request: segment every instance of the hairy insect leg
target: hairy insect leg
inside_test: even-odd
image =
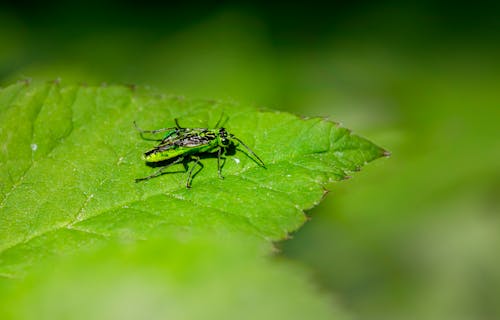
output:
[[[188,175],[186,183],[186,188],[191,188],[191,181],[192,177],[193,177],[204,168],[204,165],[200,162],[200,158],[196,156],[192,156],[193,159],[195,159],[195,163],[194,164],[190,169],[188,173]],[[200,170],[198,171],[193,175],[194,167],[195,169],[196,165],[200,165]]]
[[[138,182],[151,179],[152,178],[162,175],[164,170],[175,164],[176,164],[184,160],[184,159],[182,156],[174,161],[162,167],[154,173],[149,176],[142,178],[137,178],[136,177],[135,182]]]
[[[222,150],[224,149],[220,148],[219,147],[217,154],[218,173],[218,175],[220,179],[224,179],[221,172],[222,168],[220,161],[221,160]],[[223,158],[224,160],[225,162],[225,158]]]

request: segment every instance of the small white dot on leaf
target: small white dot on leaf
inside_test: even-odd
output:
[[[36,151],[38,147],[38,145],[36,144],[31,144],[30,146],[33,151]]]
[[[237,165],[238,164],[240,163],[240,159],[238,158],[233,158],[233,159]]]

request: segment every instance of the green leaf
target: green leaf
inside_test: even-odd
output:
[[[147,239],[154,235],[191,233],[211,231],[215,234],[238,233],[265,240],[280,240],[303,224],[306,219],[303,210],[311,208],[321,200],[330,182],[344,179],[368,162],[384,155],[384,150],[325,119],[301,119],[294,115],[221,101],[191,100],[176,96],[163,95],[148,89],[122,86],[97,87],[77,86],[63,86],[58,83],[34,84],[22,82],[0,90],[0,239],[0,274],[6,277],[21,277],[30,266],[46,256],[64,254],[87,248],[114,238]],[[224,181],[217,177],[217,158],[203,159],[205,167],[193,180],[191,189],[185,189],[186,175],[182,166],[172,167],[171,173],[137,184],[133,179],[150,175],[156,169],[146,166],[139,156],[156,143],[143,139],[133,126],[134,119],[142,128],[151,129],[174,126],[174,117],[185,127],[213,127],[223,112],[230,118],[224,126],[253,149],[266,163],[267,169],[260,167],[241,151],[229,156],[223,169]]]
[[[303,270],[294,266],[269,259],[273,241],[284,239],[304,223],[306,217],[303,211],[316,205],[326,193],[326,189],[331,182],[344,179],[368,162],[387,154],[384,150],[325,119],[301,119],[294,115],[221,101],[192,100],[160,94],[147,88],[66,86],[55,83],[39,84],[19,83],[0,90],[0,294],[7,299],[0,300],[0,318],[47,319],[135,319],[139,318],[212,319],[301,319],[312,316],[316,319],[345,318],[329,297],[320,293],[310,284]],[[152,129],[174,126],[174,118],[186,127],[213,127],[222,114],[228,115],[226,129],[242,140],[265,161],[265,170],[241,150],[228,156],[223,168],[224,180],[218,178],[216,157],[203,159],[204,169],[193,178],[191,190],[185,188],[186,174],[182,165],[170,168],[167,174],[138,184],[133,181],[156,171],[141,160],[141,154],[154,146],[156,142],[144,139],[133,126],[134,120],[143,128]]]

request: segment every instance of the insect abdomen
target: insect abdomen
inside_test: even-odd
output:
[[[164,161],[178,157],[183,156],[187,156],[200,153],[209,153],[214,152],[214,148],[216,148],[216,145],[209,144],[207,145],[202,145],[194,147],[178,147],[174,146],[164,150],[160,147],[151,150],[147,152],[143,155],[143,159],[148,162],[159,162]]]
[[[176,157],[183,153],[180,151],[176,149],[160,150],[159,148],[155,148],[143,154],[143,159],[148,162],[158,162],[168,160]]]

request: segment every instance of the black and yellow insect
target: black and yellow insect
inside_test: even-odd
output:
[[[142,130],[134,123],[138,131],[142,134],[144,133],[155,134],[166,132],[163,138],[158,140],[159,144],[143,154],[143,158],[147,163],[154,164],[158,164],[161,168],[149,176],[134,180],[137,182],[153,178],[162,175],[165,169],[175,164],[183,163],[187,169],[187,163],[190,161],[195,161],[194,165],[189,169],[186,184],[187,189],[191,187],[191,180],[194,169],[198,164],[203,169],[203,165],[200,161],[200,156],[213,154],[217,156],[218,172],[219,177],[223,180],[222,171],[221,159],[225,160],[225,156],[229,150],[236,150],[241,145],[255,158],[254,161],[265,169],[265,163],[246,145],[239,139],[222,127],[213,129],[203,128],[185,128],[180,126],[177,119],[175,119],[176,127],[165,128],[154,130]],[[218,127],[220,119],[215,126]]]

